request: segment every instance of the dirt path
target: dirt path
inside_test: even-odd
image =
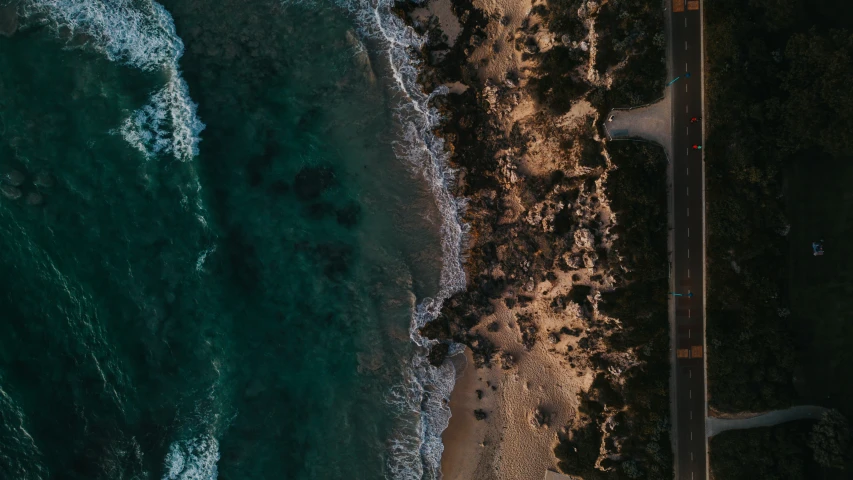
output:
[[[708,417],[706,421],[707,422],[706,433],[708,437],[728,430],[732,430],[753,428],[771,426],[791,421],[803,419],[811,419],[818,420],[827,409],[823,407],[817,406],[806,405],[793,407],[783,410],[777,410],[744,418],[724,418]]]

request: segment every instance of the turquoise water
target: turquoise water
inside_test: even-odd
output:
[[[80,0],[33,0],[15,4],[19,26],[11,37],[0,36],[0,273],[0,479],[312,479],[435,478],[452,372],[425,364],[423,341],[413,332],[464,279],[459,267],[457,205],[447,194],[441,144],[428,133],[436,118],[411,82],[416,72],[405,47],[419,42],[388,14],[387,5],[218,1]]]

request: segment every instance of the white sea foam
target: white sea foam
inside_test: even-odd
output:
[[[133,146],[149,157],[166,154],[183,161],[189,160],[199,152],[197,147],[204,125],[196,116],[196,105],[190,98],[187,85],[180,75],[178,62],[184,51],[183,43],[176,33],[172,17],[162,5],[151,0],[29,0],[23,4],[24,17],[41,19],[58,31],[67,29],[73,34],[82,34],[90,39],[89,44],[101,51],[111,60],[124,63],[146,71],[163,71],[168,79],[164,87],[152,94],[147,105],[132,113],[117,131]]]
[[[164,87],[149,98],[149,103],[126,118],[119,130],[125,140],[149,158],[161,155],[170,155],[179,160],[189,160],[198,154],[198,146],[201,131],[206,127],[196,116],[197,105],[190,100],[188,88],[185,82],[180,76],[176,68],[168,66],[169,79]]]
[[[217,463],[220,457],[218,441],[210,435],[202,435],[192,439],[177,441],[172,443],[165,459],[165,472],[162,480],[215,480],[218,476]]]
[[[427,95],[418,83],[419,64],[412,53],[422,48],[426,41],[392,12],[393,0],[354,0],[345,4],[358,21],[361,35],[378,40],[388,61],[396,87],[403,96],[395,112],[403,132],[396,146],[396,154],[425,179],[433,194],[441,216],[442,262],[440,290],[433,298],[423,299],[412,315],[409,332],[415,347],[415,353],[407,366],[407,377],[403,383],[392,389],[389,400],[398,414],[398,427],[390,443],[390,452],[387,464],[386,478],[397,480],[441,478],[440,461],[443,450],[441,434],[449,423],[450,413],[447,403],[455,381],[455,370],[449,362],[437,368],[428,363],[428,348],[436,342],[420,336],[419,329],[437,317],[445,300],[465,287],[465,274],[462,264],[462,246],[467,227],[460,220],[466,204],[449,193],[454,174],[448,165],[448,154],[443,140],[433,133],[441,119],[440,114],[428,104],[434,95],[445,95],[448,90],[441,88]],[[451,353],[460,351],[458,344]]]

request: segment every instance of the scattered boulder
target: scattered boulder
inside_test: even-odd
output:
[[[327,189],[335,184],[335,176],[334,172],[330,167],[322,166],[311,166],[304,168],[296,175],[293,188],[296,195],[299,199],[304,201],[316,199]]]
[[[576,247],[582,250],[587,250],[592,249],[595,242],[595,237],[588,229],[580,228],[575,231],[574,236],[575,243]]]
[[[7,198],[14,200],[18,199],[23,195],[20,189],[16,187],[8,185],[0,185],[0,193]]]
[[[546,411],[540,406],[535,409],[531,414],[529,418],[531,425],[538,428],[543,427],[548,428],[551,418],[551,414]]]
[[[19,171],[15,170],[10,170],[2,175],[2,181],[8,185],[18,187],[24,183],[25,179],[25,175]]]
[[[43,196],[38,192],[30,192],[25,196],[25,201],[27,205],[36,206],[43,204]]]
[[[500,357],[503,370],[507,370],[510,369],[516,365],[515,359],[513,355],[507,352],[503,352]]]
[[[45,172],[38,172],[33,180],[33,184],[38,187],[45,188],[51,188],[54,184],[54,179],[49,173]]]
[[[446,343],[438,343],[431,347],[428,355],[428,359],[431,365],[436,367],[440,367],[443,363],[446,358],[449,351],[449,345]]]
[[[484,420],[488,417],[487,416],[486,412],[481,409],[476,409],[478,410],[474,410],[474,415],[477,420]]]

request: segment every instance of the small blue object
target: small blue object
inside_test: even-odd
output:
[[[690,78],[691,76],[691,75],[688,71],[685,75],[685,78]]]
[[[814,256],[821,256],[824,254],[823,245],[823,241],[821,240],[822,241],[817,241],[812,243],[813,253]]]

